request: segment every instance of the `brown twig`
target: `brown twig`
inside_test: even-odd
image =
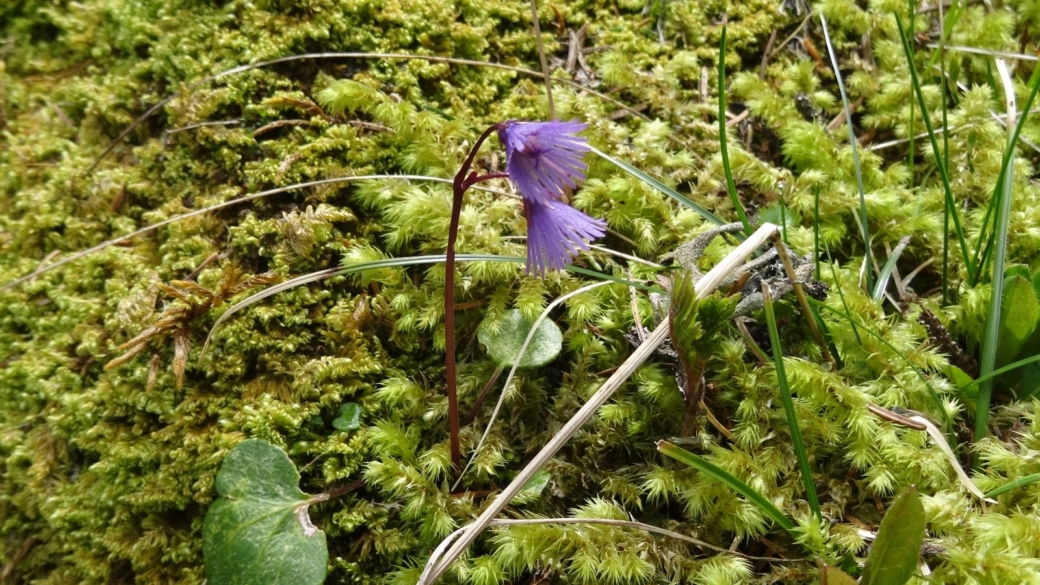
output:
[[[916,430],[923,431],[927,428],[924,424],[908,419],[884,408],[868,403],[867,407],[869,411],[879,417],[902,426]]]
[[[763,80],[765,79],[767,71],[767,67],[773,46],[777,38],[778,30],[774,29],[769,38],[763,52],[763,56],[759,70],[759,78]]]
[[[340,487],[334,488],[321,494],[325,496],[325,500],[328,500],[343,496],[363,487],[365,484],[365,479],[359,479]]]
[[[783,265],[788,278],[792,281],[793,288],[802,313],[808,324],[816,342],[820,346],[823,358],[829,362],[836,368],[836,362],[831,355],[813,314],[809,306],[807,298],[789,257],[787,253],[785,245],[778,234],[774,234],[773,239],[774,246]]]
[[[826,129],[829,131],[833,131],[840,127],[846,120],[844,108],[832,121],[827,124]],[[861,107],[864,102],[864,98],[860,97],[848,107],[850,114],[856,112],[859,107]]]
[[[10,558],[8,563],[4,565],[0,571],[0,584],[6,585],[15,573],[20,562],[26,557],[37,542],[34,536],[30,536],[24,540],[19,548]]]

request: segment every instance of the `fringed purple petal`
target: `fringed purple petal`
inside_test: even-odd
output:
[[[575,122],[519,122],[511,121],[503,124],[499,132],[500,141],[505,145],[507,157],[507,172],[525,198],[538,200],[546,193],[555,199],[562,198],[565,188],[573,189],[577,187],[577,181],[584,180],[586,167],[582,156],[589,150],[586,141],[576,134],[584,129],[587,125]]]
[[[564,269],[581,250],[588,249],[587,242],[604,236],[606,223],[590,217],[563,202],[566,191],[577,188],[578,182],[584,180],[587,167],[583,157],[589,150],[587,141],[577,134],[587,127],[580,122],[526,122],[508,121],[499,126],[498,134],[507,154],[507,174],[516,185],[523,199],[525,216],[528,221],[528,273],[544,276],[548,271]]]
[[[546,204],[524,204],[524,210],[528,225],[528,254],[527,269],[528,273],[543,277],[548,271],[564,269],[581,250],[588,250],[587,242],[603,236],[606,228],[605,222],[592,218],[563,202],[553,201]]]

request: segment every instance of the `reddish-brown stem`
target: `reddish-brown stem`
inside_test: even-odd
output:
[[[483,403],[490,391],[501,374],[504,368],[501,366],[497,367],[481,392],[469,414],[464,421],[466,425],[469,425],[474,419],[480,407]]]
[[[455,248],[459,227],[463,196],[466,190],[475,183],[486,178],[495,178],[498,174],[481,176],[469,172],[474,159],[482,144],[499,125],[493,125],[484,131],[474,145],[453,181],[453,198],[445,263],[445,282],[444,305],[445,331],[445,359],[449,413],[450,453],[453,464],[456,469],[461,469],[461,453],[459,437],[460,432],[455,357],[456,352],[454,314],[455,297]]]

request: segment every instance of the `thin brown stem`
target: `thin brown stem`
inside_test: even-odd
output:
[[[482,405],[487,396],[504,369],[502,366],[498,366],[492,374],[485,386],[482,390],[470,412],[462,424],[469,425],[473,421],[479,409]]]
[[[327,498],[325,500],[337,498],[352,492],[364,486],[366,481],[363,479],[358,479],[346,485],[331,489],[323,494]]]
[[[867,408],[869,411],[879,417],[902,426],[916,430],[925,430],[928,428],[924,424],[907,418],[892,412],[884,408],[868,403]]]
[[[713,414],[702,399],[700,405],[701,410],[705,413],[707,419],[712,425],[717,430],[726,437],[731,440],[733,439],[733,433],[722,424]]]

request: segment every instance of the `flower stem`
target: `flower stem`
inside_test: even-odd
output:
[[[455,248],[459,227],[462,203],[464,193],[472,184],[484,178],[470,172],[473,161],[482,144],[499,125],[493,125],[486,129],[477,140],[455,177],[453,183],[453,200],[449,228],[445,267],[444,311],[445,327],[445,361],[449,407],[449,425],[451,460],[456,469],[461,469],[461,453],[459,437],[460,431],[455,357],[456,351],[454,314],[455,304]]]

